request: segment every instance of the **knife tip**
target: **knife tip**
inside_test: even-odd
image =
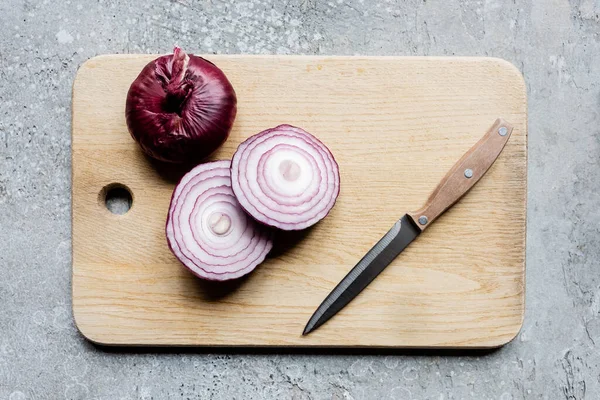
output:
[[[314,330],[319,326],[314,320],[314,318],[311,318],[307,323],[303,331],[302,335],[305,336],[312,332]]]

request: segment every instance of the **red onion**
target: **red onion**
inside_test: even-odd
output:
[[[166,235],[169,246],[174,255],[189,269],[200,278],[220,281],[238,278],[252,271],[265,257],[272,247],[271,232],[265,227],[257,223],[248,216],[240,206],[231,189],[230,168],[230,161],[216,161],[199,165],[186,174],[178,184],[173,192],[166,225]]]
[[[328,148],[316,138],[302,129],[288,125],[280,125],[251,137],[240,145],[233,157],[231,167],[232,189],[242,207],[253,217],[264,224],[285,230],[300,230],[315,224],[326,216],[334,205],[339,193],[340,180],[338,165]]]
[[[176,46],[173,54],[160,57],[146,65],[129,89],[126,102],[126,122],[131,135],[148,155],[158,160],[176,163],[199,161],[213,152],[227,139],[237,112],[237,101],[234,89],[222,71],[208,60],[186,53]]]

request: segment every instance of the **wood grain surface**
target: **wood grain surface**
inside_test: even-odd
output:
[[[272,256],[246,279],[222,287],[204,283],[179,264],[167,247],[164,226],[175,175],[145,158],[128,133],[124,120],[125,97],[130,84],[152,55],[110,55],[93,58],[80,67],[74,83],[72,112],[73,313],[81,333],[94,342],[113,345],[430,347],[497,347],[511,340],[521,327],[524,311],[526,202],[527,115],[525,85],[518,70],[503,60],[486,58],[352,57],[210,55],[210,59],[225,71],[237,91],[239,111],[231,136],[213,159],[229,159],[239,143],[250,135],[284,122],[307,129],[330,147],[341,168],[341,194],[330,215],[312,229],[298,234],[279,234]],[[502,154],[476,186],[418,238],[376,280],[332,320],[305,338],[301,334],[306,321],[323,299],[365,253],[404,213],[420,208],[449,169],[484,134],[499,116],[515,127]],[[117,183],[129,187],[134,201],[128,213],[116,216],[106,209],[102,196],[105,187]]]

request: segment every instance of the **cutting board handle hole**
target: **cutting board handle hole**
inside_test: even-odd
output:
[[[103,187],[99,194],[99,202],[102,207],[104,207],[114,214],[121,215],[126,214],[131,208],[133,204],[133,196],[131,190],[125,185],[118,183],[112,183]]]

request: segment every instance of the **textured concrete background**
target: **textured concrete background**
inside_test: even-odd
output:
[[[62,1],[2,0],[0,10],[0,399],[300,399],[600,399],[600,234],[600,128],[600,2],[596,0],[507,1],[421,0],[374,2],[366,0],[227,1],[213,0],[140,1],[112,0]],[[529,190],[527,264],[527,312],[525,324],[516,340],[495,353],[475,355],[409,354],[397,355],[209,354],[196,353],[104,352],[87,343],[74,328],[70,307],[70,116],[71,86],[77,67],[87,59],[101,53],[169,52],[175,42],[193,52],[367,55],[475,55],[498,56],[513,62],[526,76],[529,100]]]

